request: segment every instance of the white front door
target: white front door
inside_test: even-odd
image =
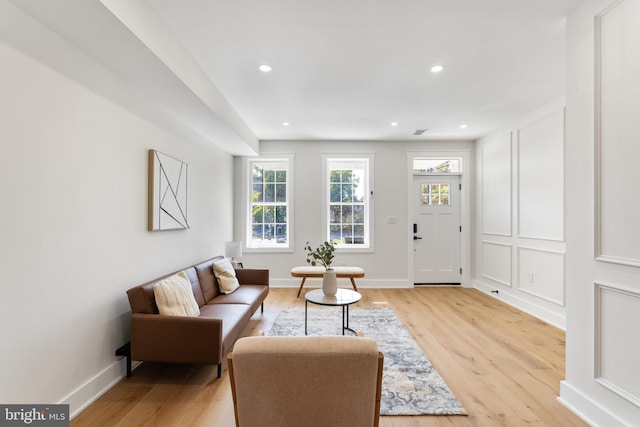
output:
[[[414,284],[461,283],[461,260],[460,175],[431,175],[429,176],[413,176],[414,221],[412,237],[414,253]]]

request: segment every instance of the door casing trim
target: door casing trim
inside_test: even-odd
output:
[[[461,286],[466,287],[472,287],[471,278],[471,185],[472,168],[471,158],[471,149],[465,150],[441,150],[407,151],[407,226],[406,235],[408,260],[407,266],[409,287],[414,287],[414,268],[413,243],[411,229],[413,211],[411,202],[411,198],[413,193],[413,161],[416,158],[433,157],[439,158],[444,157],[458,157],[462,158],[462,164],[460,202],[460,217],[462,229],[461,236],[461,241],[460,264],[462,269]]]

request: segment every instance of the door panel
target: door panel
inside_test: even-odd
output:
[[[461,282],[460,263],[461,246],[460,235],[460,175],[438,175],[434,176],[414,176],[414,221],[416,228],[413,236],[414,248],[414,283],[418,284],[457,283]]]

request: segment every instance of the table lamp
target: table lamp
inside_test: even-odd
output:
[[[230,258],[231,265],[236,269],[238,264],[238,259],[242,257],[242,251],[241,242],[225,242],[225,257]]]

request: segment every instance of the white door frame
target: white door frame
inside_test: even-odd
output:
[[[461,238],[461,257],[460,264],[462,269],[461,286],[467,287],[471,287],[471,190],[471,149],[465,150],[445,150],[413,151],[407,152],[407,210],[408,216],[407,221],[408,227],[406,231],[407,250],[408,258],[408,283],[409,287],[414,287],[414,265],[412,232],[413,216],[413,206],[411,202],[413,195],[413,162],[414,158],[434,157],[457,157],[462,159],[462,166],[461,183],[462,187],[460,195],[460,218],[462,227]]]

